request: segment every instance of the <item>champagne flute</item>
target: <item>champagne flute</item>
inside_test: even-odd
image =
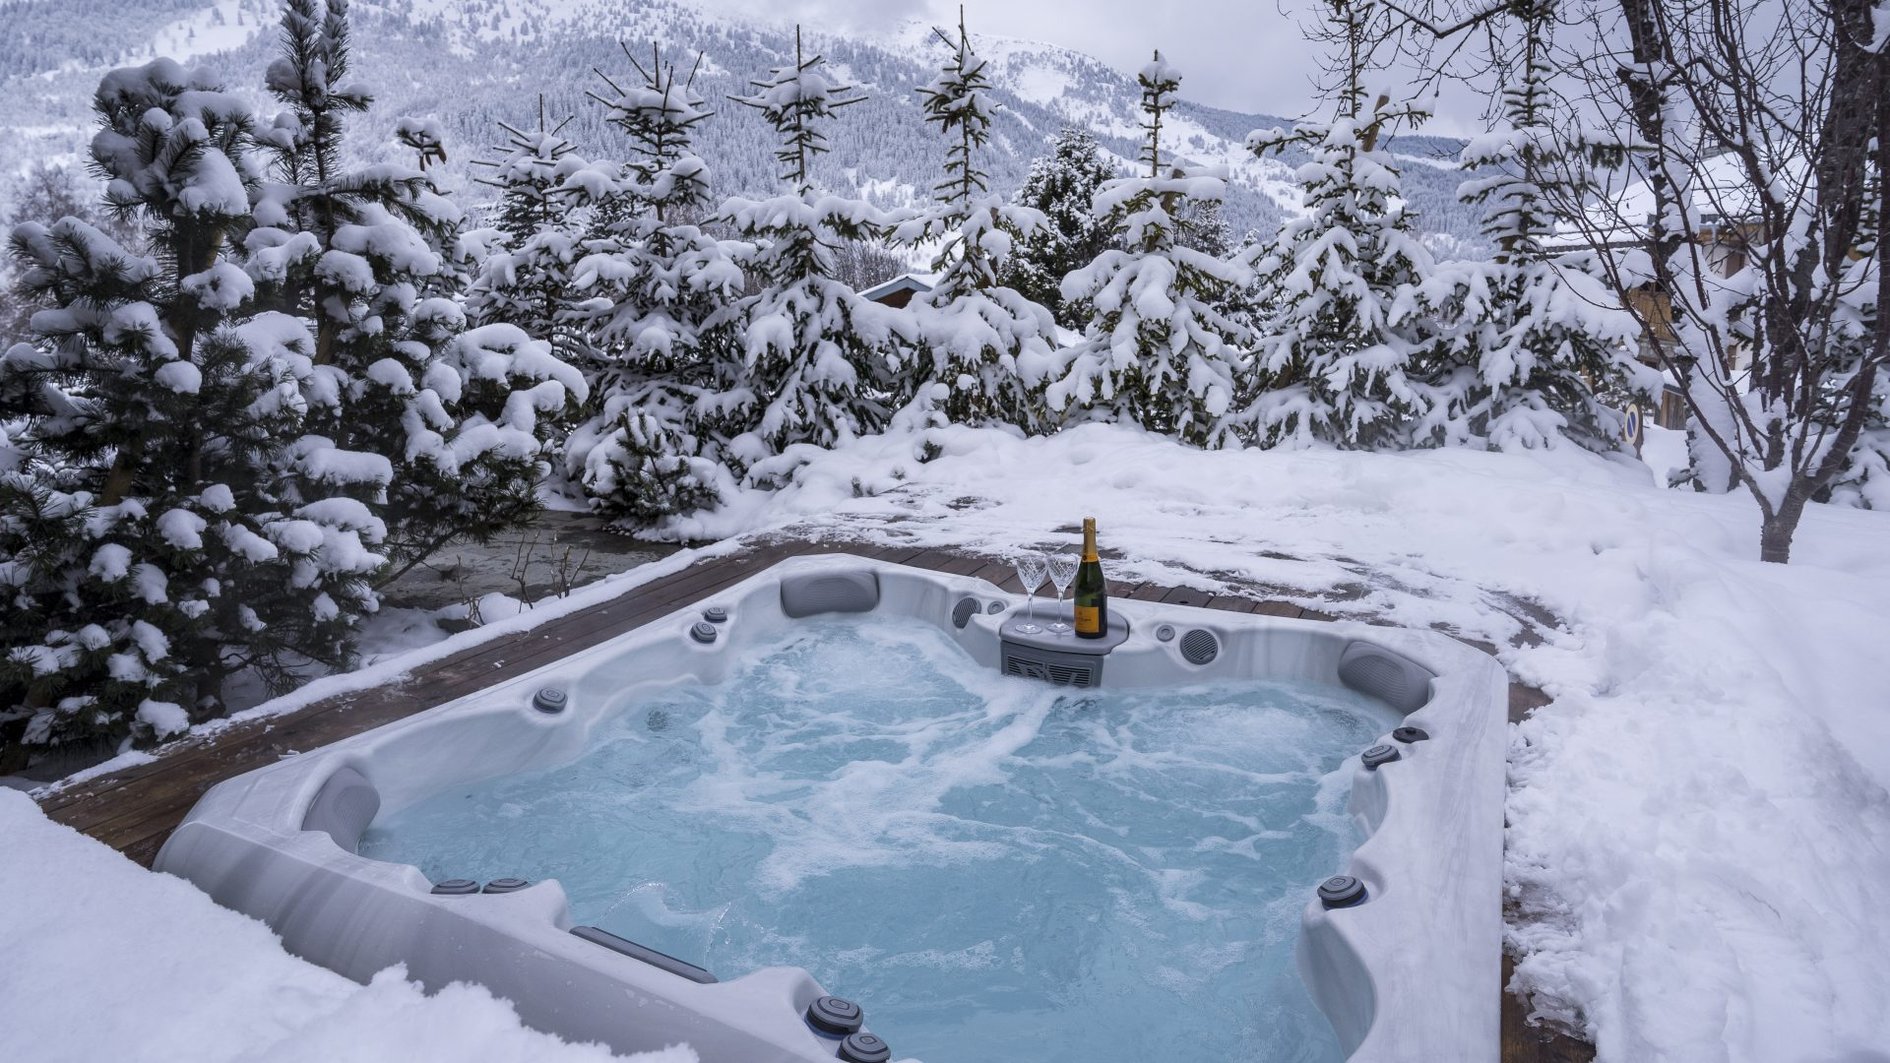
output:
[[[1045,557],[1048,578],[1058,591],[1056,618],[1048,626],[1050,631],[1060,633],[1071,631],[1071,625],[1061,619],[1062,606],[1065,593],[1073,580],[1079,567],[1080,559],[1077,554],[1067,551],[1047,553]]]
[[[1031,635],[1042,633],[1044,628],[1034,622],[1034,590],[1043,583],[1046,574],[1043,555],[1035,551],[1024,550],[1014,553],[1010,559],[1015,572],[1027,595],[1027,617],[1013,629],[1020,634]]]

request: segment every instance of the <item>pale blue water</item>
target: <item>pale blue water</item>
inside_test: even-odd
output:
[[[672,691],[625,708],[576,763],[450,790],[378,821],[362,842],[364,855],[415,864],[432,877],[560,879],[577,922],[593,924],[732,978],[766,964],[805,966],[829,991],[861,1002],[869,1024],[902,1057],[933,1063],[1125,1063],[1174,1058],[1281,1063],[1324,1063],[1342,1058],[1332,1034],[1296,976],[1293,959],[1299,912],[1319,880],[1339,870],[1357,839],[1344,816],[1340,763],[1396,721],[1389,709],[1337,687],[1270,683],[1210,684],[1161,691],[1080,693],[977,669],[945,635],[927,626],[831,619],[809,622],[755,656],[725,685]]]

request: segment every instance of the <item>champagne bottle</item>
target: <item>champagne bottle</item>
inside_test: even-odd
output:
[[[1095,519],[1087,516],[1083,521],[1083,551],[1074,586],[1074,626],[1077,637],[1096,639],[1104,637],[1108,629],[1106,585],[1097,551]]]

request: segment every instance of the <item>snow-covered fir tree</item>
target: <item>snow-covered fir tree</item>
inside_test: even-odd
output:
[[[988,142],[992,113],[984,62],[973,51],[961,18],[956,39],[938,34],[952,49],[952,60],[932,84],[919,90],[926,115],[949,139],[942,180],[934,187],[939,205],[919,228],[944,236],[944,244],[932,267],[940,275],[935,287],[912,303],[917,350],[903,370],[917,385],[900,391],[913,396],[923,409],[960,424],[1005,423],[1035,433],[1045,421],[1041,391],[1055,358],[1055,323],[1048,310],[999,282],[1012,251],[1013,233],[1032,234],[1046,223],[1040,212],[1011,205],[991,194],[980,156]]]
[[[1890,380],[1880,375],[1874,389],[1874,412],[1867,421],[1843,468],[1832,486],[1830,501],[1837,504],[1867,509],[1890,510]]]
[[[1411,379],[1412,361],[1438,340],[1433,315],[1427,308],[1425,287],[1434,272],[1431,257],[1417,237],[1400,193],[1399,174],[1381,143],[1397,123],[1417,124],[1426,116],[1421,107],[1395,105],[1387,92],[1367,101],[1366,79],[1375,10],[1357,0],[1333,0],[1329,38],[1338,44],[1337,116],[1331,123],[1300,122],[1290,134],[1278,129],[1250,133],[1247,147],[1260,156],[1299,144],[1312,156],[1297,172],[1304,186],[1304,213],[1284,224],[1268,253],[1258,261],[1261,340],[1253,373],[1235,420],[1262,446],[1329,444],[1345,448],[1374,449],[1404,445],[1425,406],[1418,382]]]
[[[1841,283],[1847,296],[1839,302],[1844,319],[1835,333],[1842,350],[1839,356],[1840,371],[1832,374],[1834,388],[1855,388],[1870,355],[1870,342],[1879,315],[1890,311],[1882,304],[1879,248],[1884,236],[1883,182],[1889,179],[1881,162],[1873,177],[1876,187],[1866,198],[1855,255],[1849,257]],[[1830,502],[1857,508],[1890,511],[1890,370],[1879,364],[1871,390],[1870,411],[1830,490]]]
[[[490,228],[472,229],[468,215],[456,209],[446,213],[452,219],[445,225],[416,227],[440,259],[440,269],[423,278],[419,292],[422,297],[439,296],[463,301],[479,276],[497,231]],[[445,127],[437,117],[402,116],[396,120],[392,140],[415,155],[416,170],[426,178],[430,191],[450,201],[463,189],[458,175],[447,175],[444,165],[448,158]]]
[[[735,308],[744,277],[726,245],[694,224],[709,204],[709,172],[692,148],[696,127],[712,114],[693,86],[700,55],[686,77],[652,44],[647,61],[625,51],[637,78],[622,85],[606,76],[607,93],[591,93],[631,144],[632,154],[616,176],[593,173],[578,181],[598,220],[573,273],[573,287],[582,300],[576,312],[591,337],[592,414],[573,432],[565,451],[566,468],[597,511],[636,525],[714,504],[729,476],[720,468],[717,430],[723,426],[728,390],[738,385],[740,362]]]
[[[407,116],[397,120],[393,137],[401,145],[415,152],[417,169],[424,171],[431,166],[447,162],[448,154],[445,145],[445,133],[441,124],[436,118]]]
[[[835,78],[820,55],[805,55],[797,29],[795,61],[751,82],[752,92],[732,99],[759,111],[780,136],[779,160],[792,193],[761,201],[733,197],[721,207],[718,217],[756,246],[745,262],[761,289],[741,302],[744,339],[742,375],[723,407],[734,419],[726,454],[732,464],[760,483],[779,480],[787,470],[778,462],[757,465],[799,444],[830,447],[881,429],[888,422],[893,371],[901,346],[892,311],[862,298],[834,276],[834,254],[846,241],[883,239],[891,225],[904,220],[862,201],[816,191],[810,164],[828,145],[821,127],[839,109],[866,99],[858,89]]]
[[[457,300],[425,294],[432,281],[451,270],[440,253],[456,236],[461,216],[420,171],[392,164],[350,171],[342,165],[342,141],[348,116],[367,110],[372,94],[348,80],[350,43],[347,0],[288,0],[282,22],[281,54],[268,68],[265,85],[284,108],[257,138],[272,162],[272,181],[265,183],[246,244],[249,272],[267,298],[282,309],[314,319],[316,365],[340,397],[327,431],[341,447],[382,455],[396,474],[376,508],[388,524],[388,548],[396,575],[460,535],[480,539],[534,512],[552,424],[587,389],[580,373],[553,355],[547,342],[507,323],[488,324],[470,331]]]
[[[1477,444],[1502,449],[1546,447],[1565,437],[1591,450],[1606,452],[1622,448],[1620,415],[1604,403],[1597,390],[1628,397],[1636,366],[1628,353],[1639,334],[1635,322],[1585,266],[1585,256],[1552,252],[1555,217],[1541,183],[1580,181],[1585,168],[1553,121],[1549,53],[1554,0],[1513,6],[1520,36],[1515,69],[1502,93],[1505,128],[1471,140],[1461,155],[1465,169],[1488,174],[1465,181],[1459,196],[1485,210],[1484,233],[1495,250],[1493,261],[1453,262],[1439,269],[1439,295],[1454,322],[1442,342],[1428,347],[1412,374],[1422,380],[1426,409],[1413,441],[1449,445]],[[1578,202],[1586,189],[1560,189],[1557,201]]]
[[[1179,216],[1178,243],[1218,258],[1228,257],[1236,247],[1222,213],[1223,198],[1202,198],[1188,200]]]
[[[252,281],[229,256],[251,220],[256,175],[248,156],[253,121],[247,105],[205,75],[159,60],[106,75],[95,98],[101,125],[91,149],[114,213],[141,229],[144,253],[134,252],[79,218],[18,227],[12,245],[27,290],[47,308],[34,319],[41,338],[0,355],[0,423],[12,428],[0,446],[0,718],[25,716],[25,742],[44,745],[91,737],[156,740],[221,711],[224,681],[239,670],[279,683],[301,664],[343,665],[354,619],[375,605],[366,578],[380,567],[381,523],[363,502],[390,479],[385,459],[341,450],[309,430],[339,407],[337,391],[315,366],[315,341],[303,322],[254,308]]]
[[[1218,447],[1229,441],[1227,420],[1243,370],[1243,348],[1252,340],[1242,325],[1222,309],[1247,278],[1243,267],[1184,245],[1180,239],[1189,205],[1215,200],[1224,194],[1224,180],[1212,173],[1185,170],[1163,159],[1161,122],[1177,98],[1180,74],[1157,53],[1138,74],[1146,137],[1140,158],[1148,175],[1110,181],[1097,193],[1093,211],[1110,222],[1119,245],[1063,280],[1064,301],[1087,318],[1084,340],[1070,355],[1065,374],[1046,391],[1049,406],[1067,418],[1124,421],[1201,446]]]
[[[1065,276],[1089,265],[1110,246],[1115,234],[1106,219],[1097,218],[1092,208],[1096,194],[1106,182],[1118,176],[1088,131],[1066,128],[1056,134],[1050,153],[1033,161],[1026,179],[1011,200],[1017,206],[1039,212],[1047,223],[1017,237],[1016,247],[1002,275],[1005,284],[1051,310],[1061,327],[1080,330],[1086,322],[1072,309],[1065,310],[1060,284]]]
[[[491,221],[495,233],[478,243],[483,253],[478,274],[464,298],[468,318],[476,324],[509,323],[550,342],[556,355],[571,361],[580,357],[572,321],[572,268],[581,252],[582,220],[566,181],[588,164],[576,154],[576,146],[560,133],[565,123],[547,128],[542,96],[537,129],[525,130],[500,122],[503,141],[493,148],[498,158],[476,162],[490,171],[479,180],[500,190]]]

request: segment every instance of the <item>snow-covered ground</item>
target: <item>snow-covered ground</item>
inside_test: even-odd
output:
[[[1599,1045],[1602,1061],[1704,1063],[1876,1060],[1890,1029],[1890,727],[1890,515],[1812,507],[1788,567],[1756,562],[1758,516],[1746,499],[1661,490],[1647,467],[1572,450],[1508,456],[1458,450],[1384,454],[1195,451],[1121,427],[1092,426],[1029,441],[990,431],[949,430],[937,436],[944,455],[921,464],[913,436],[878,436],[814,458],[785,491],[755,495],[671,529],[696,540],[783,527],[993,553],[1019,545],[1074,545],[1078,518],[1097,515],[1105,545],[1123,553],[1110,576],[1214,588],[1222,576],[1266,584],[1324,611],[1442,629],[1497,644],[1511,670],[1555,699],[1513,730],[1507,878],[1519,981],[1544,1013],[1577,1026]],[[194,926],[183,916],[110,915],[189,908],[190,918],[245,922],[41,822],[15,798],[0,805],[0,834],[28,839],[28,861],[0,849],[0,926],[0,998],[39,1022],[42,1010],[77,1028],[59,983],[7,972],[73,967],[55,943],[71,937],[74,955],[101,955],[110,939],[79,927],[85,919],[139,939],[142,958],[89,991],[90,1015],[120,1007],[147,1019],[139,1046],[178,1036],[218,992],[191,979],[222,977],[198,930],[144,949],[156,926]],[[277,1018],[236,1020],[203,1034],[260,1047],[272,1031],[309,1028],[333,1048],[345,1023],[391,1038],[393,1026],[457,1025],[457,1010],[497,1007],[468,991],[428,1004],[396,977],[363,989],[296,968],[276,954],[254,980]],[[621,590],[621,582],[556,603],[557,612]],[[262,966],[268,943],[245,940],[241,955]],[[477,631],[425,652],[451,652]]]
[[[539,1061],[558,1063],[618,1059],[600,1045],[573,1045],[521,1025],[509,1004],[475,986],[455,984],[430,997],[394,967],[364,986],[290,956],[262,923],[217,906],[185,881],[146,871],[95,841],[47,821],[25,795],[0,789],[0,896],[5,898],[0,925],[0,994],[7,1058],[45,1063],[261,1060],[277,1063]],[[628,1058],[648,1063],[695,1063],[695,1052],[681,1046]]]
[[[137,57],[139,62],[166,56],[182,63],[218,52],[238,48],[260,33],[272,30],[279,16],[265,3],[258,3],[253,0],[209,0],[206,6],[153,32],[148,50]]]

